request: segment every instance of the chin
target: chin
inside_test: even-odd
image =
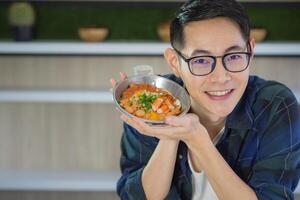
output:
[[[234,107],[235,106],[225,106],[227,107],[218,108],[220,109],[216,108],[213,108],[212,114],[213,113],[217,116],[222,118],[226,117],[233,111]]]

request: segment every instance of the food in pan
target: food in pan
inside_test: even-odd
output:
[[[181,113],[181,104],[179,100],[174,97],[171,93],[166,90],[159,88],[149,84],[144,84],[131,83],[127,89],[122,93],[119,103],[127,112],[141,118],[148,120],[164,120],[166,116],[173,115],[177,115]]]

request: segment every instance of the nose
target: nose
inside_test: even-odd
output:
[[[209,78],[210,82],[223,83],[227,82],[227,81],[231,80],[230,72],[227,71],[223,65],[222,60],[221,58],[217,58],[216,61],[216,65],[213,72],[210,75],[209,73]]]

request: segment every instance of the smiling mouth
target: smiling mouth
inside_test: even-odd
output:
[[[210,99],[213,100],[224,100],[228,99],[231,95],[233,93],[234,89],[230,89],[226,90],[212,91],[206,91],[205,94],[207,94]]]
[[[211,96],[224,96],[232,92],[234,90],[232,89],[227,89],[229,90],[215,91],[206,91],[205,93]]]

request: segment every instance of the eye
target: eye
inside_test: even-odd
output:
[[[239,54],[230,54],[232,55],[228,55],[227,58],[228,61],[232,61],[237,60],[242,58],[243,57]]]
[[[205,58],[195,58],[194,60],[193,58],[193,63],[196,64],[201,64],[205,65],[210,63],[210,60]]]

